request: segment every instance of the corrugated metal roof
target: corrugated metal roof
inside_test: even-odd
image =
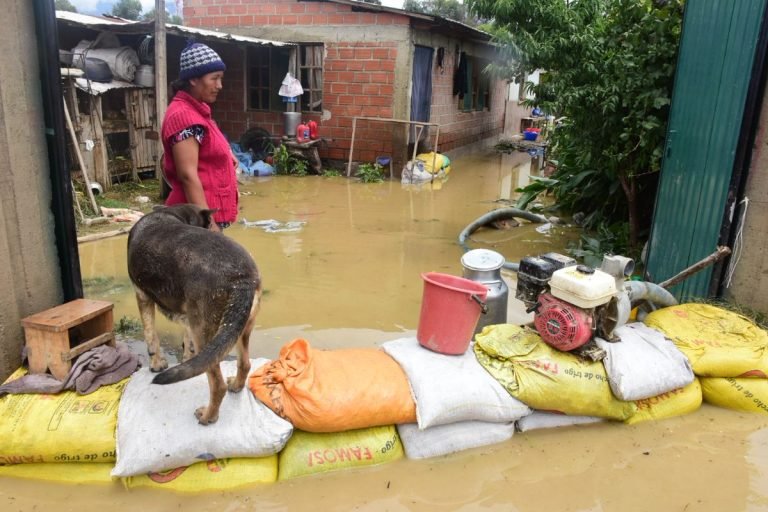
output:
[[[99,30],[107,30],[117,33],[152,33],[154,29],[154,21],[132,21],[114,17],[93,16],[65,11],[56,11],[57,21],[66,23],[70,25]],[[201,39],[211,39],[232,42],[237,42],[262,46],[296,46],[295,43],[282,42],[232,34],[218,31],[194,28],[166,23],[166,34],[182,37],[196,36]]]
[[[139,88],[143,87],[134,83],[117,80],[114,79],[107,83],[98,82],[92,81],[82,77],[74,79],[74,82],[76,87],[92,95],[97,96],[109,91],[119,89]]]

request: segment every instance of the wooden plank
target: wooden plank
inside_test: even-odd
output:
[[[103,344],[107,344],[114,347],[115,340],[115,336],[113,332],[105,332],[78,345],[65,353],[61,353],[61,357],[62,361],[69,362],[91,349]]]
[[[39,313],[27,317],[21,320],[23,326],[51,332],[66,332],[68,329],[113,309],[113,304],[109,302],[89,299],[77,299]]]

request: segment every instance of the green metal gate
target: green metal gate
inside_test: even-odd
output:
[[[714,0],[689,0],[686,5],[666,143],[646,261],[646,279],[661,282],[712,253],[718,244],[734,168],[734,163],[760,28],[767,0],[730,1]],[[671,289],[680,300],[708,296],[713,270],[709,267]]]

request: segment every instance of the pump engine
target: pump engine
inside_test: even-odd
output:
[[[630,297],[623,284],[635,268],[632,259],[620,256],[605,256],[600,269],[578,264],[574,259],[555,253],[548,253],[538,257],[526,257],[519,264],[516,297],[525,303],[528,312],[534,311],[534,326],[546,343],[562,351],[576,351],[581,355],[597,360],[605,356],[604,352],[591,342],[596,335],[609,341],[615,341],[614,330],[628,321],[631,309]]]

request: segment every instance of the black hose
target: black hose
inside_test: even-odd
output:
[[[495,221],[516,218],[520,218],[537,223],[545,223],[549,221],[546,217],[513,207],[507,207],[494,210],[483,215],[475,220],[463,229],[458,238],[459,243],[465,252],[471,250],[465,243],[472,233],[481,227]],[[503,268],[517,272],[519,268],[519,263],[504,262]]]

